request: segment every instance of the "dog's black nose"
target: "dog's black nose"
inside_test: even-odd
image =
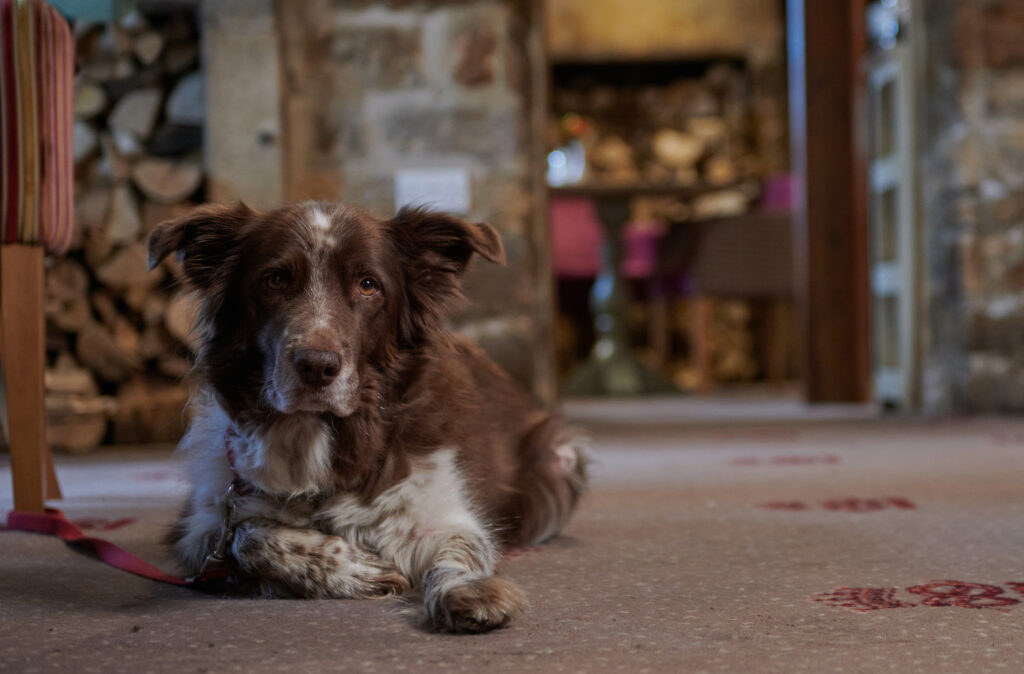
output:
[[[333,351],[310,349],[300,349],[295,352],[293,361],[296,370],[302,382],[310,387],[317,388],[325,387],[337,378],[341,369],[341,358],[339,354]]]

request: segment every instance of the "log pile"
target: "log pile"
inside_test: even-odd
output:
[[[755,144],[754,103],[745,72],[734,64],[722,63],[710,67],[704,75],[661,84],[617,86],[613,84],[595,84],[592,78],[554,83],[553,112],[549,127],[549,143],[554,149],[567,143],[579,143],[583,148],[587,163],[582,181],[595,184],[665,184],[700,188],[704,193],[691,200],[642,200],[643,217],[659,217],[673,221],[743,214],[757,195],[756,182],[763,169]]]
[[[749,211],[760,192],[759,182],[768,169],[758,146],[757,111],[749,71],[734,60],[713,60],[701,71],[674,63],[673,70],[683,74],[669,79],[651,75],[655,67],[642,61],[575,64],[554,70],[551,114],[547,141],[556,161],[569,161],[572,148],[581,148],[586,163],[580,182],[597,185],[663,185],[679,187],[688,197],[668,196],[633,198],[631,218],[635,224],[653,221],[677,223],[741,215]],[[759,374],[749,302],[715,301],[708,339],[711,346],[711,376],[717,381],[736,382],[754,380]],[[668,318],[632,320],[634,343],[643,343],[646,331],[647,350],[638,349],[638,355],[687,390],[697,387],[701,375],[692,359],[671,359],[672,344],[687,344],[691,332],[686,302],[675,302]],[[569,321],[559,325],[559,352],[566,363],[579,357],[573,350],[580,334]],[[621,70],[629,67],[628,78]]]
[[[75,26],[77,50],[74,150],[76,169],[76,240],[68,256],[51,261],[47,273],[48,370],[46,377],[49,438],[58,449],[83,452],[104,441],[137,443],[176,441],[181,434],[187,390],[180,380],[191,369],[189,345],[190,303],[175,293],[176,270],[172,262],[147,272],[145,238],[158,222],[181,215],[201,200],[204,180],[201,156],[205,106],[195,16],[187,12],[144,16],[135,12],[116,24],[82,24]]]

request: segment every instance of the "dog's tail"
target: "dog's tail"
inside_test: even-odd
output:
[[[517,484],[518,504],[515,530],[510,542],[516,545],[532,545],[545,541],[558,534],[567,523],[587,485],[588,449],[589,443],[584,435],[565,427],[557,420],[547,416],[524,436],[520,450],[521,466]]]

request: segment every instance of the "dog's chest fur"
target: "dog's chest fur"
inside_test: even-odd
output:
[[[242,435],[209,394],[197,400],[195,417],[181,449],[190,454],[193,470],[204,479],[193,481],[207,488],[209,498],[216,501],[236,478],[255,492],[239,498],[235,510],[236,519],[263,518],[294,527],[316,529],[379,552],[407,574],[423,566],[436,549],[436,541],[455,531],[469,530],[482,534],[485,529],[468,501],[464,475],[457,464],[455,448],[442,448],[413,460],[408,476],[368,501],[362,494],[336,491],[331,466],[335,448],[330,428],[316,415],[292,415],[254,435]]]

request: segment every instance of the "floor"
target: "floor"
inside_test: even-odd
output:
[[[566,415],[591,432],[595,443],[594,485],[564,536],[541,548],[518,551],[504,562],[504,572],[528,592],[532,604],[524,619],[509,629],[481,636],[440,636],[423,630],[414,611],[399,601],[257,601],[207,596],[125,575],[43,536],[0,530],[0,672],[305,672],[324,667],[332,671],[740,672],[1020,672],[1024,665],[1024,419],[901,420],[876,418],[872,410],[841,408],[807,410],[796,402],[767,399],[670,399],[627,403],[587,402],[569,405]],[[63,457],[58,463],[68,517],[170,569],[157,540],[185,493],[179,466],[165,447],[146,451],[109,449],[89,457]],[[11,507],[6,457],[0,457],[0,512]]]

